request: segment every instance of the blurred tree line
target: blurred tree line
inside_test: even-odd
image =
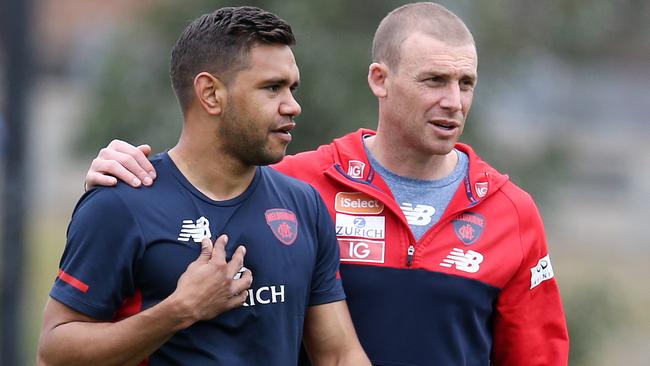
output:
[[[376,101],[367,87],[366,76],[370,59],[372,36],[380,20],[391,10],[406,2],[389,0],[365,1],[332,0],[325,2],[310,0],[229,1],[197,0],[178,2],[161,0],[136,22],[114,32],[102,53],[93,59],[97,64],[91,67],[90,95],[85,124],[79,132],[77,148],[85,154],[93,154],[115,137],[137,144],[149,142],[157,152],[173,146],[181,132],[182,116],[171,88],[168,73],[170,51],[182,30],[192,19],[222,6],[253,5],[274,12],[292,24],[297,40],[294,50],[301,73],[301,84],[296,97],[303,107],[289,152],[293,153],[313,148],[360,127],[374,128],[376,124]],[[542,201],[549,185],[558,184],[567,179],[566,148],[563,141],[549,144],[541,153],[524,161],[502,149],[484,136],[490,125],[485,112],[490,108],[510,108],[490,105],[490,95],[500,88],[515,88],[528,63],[540,49],[577,64],[607,61],[614,58],[638,58],[650,51],[650,2],[639,0],[555,0],[542,2],[509,0],[479,1],[464,0],[440,2],[465,20],[475,37],[479,53],[479,84],[463,140],[473,145],[481,155]],[[605,295],[588,286],[584,293],[564,294],[572,337],[572,364],[590,364],[589,348],[598,343],[599,325],[585,319],[583,308],[588,307],[600,317],[602,326],[612,325],[616,306],[611,302],[597,300]]]
[[[183,28],[194,18],[222,6],[255,5],[276,13],[292,24],[298,42],[294,50],[301,72],[301,86],[296,95],[303,108],[289,153],[310,149],[360,127],[374,128],[376,124],[376,101],[367,87],[366,76],[370,58],[372,37],[378,23],[389,11],[406,2],[393,0],[359,1],[331,0],[325,3],[313,0],[295,1],[218,1],[196,0],[180,2],[166,0],[158,2],[136,22],[113,32],[102,53],[93,57],[94,66],[84,66],[91,71],[89,104],[84,126],[80,131],[77,146],[85,155],[92,154],[115,137],[135,143],[150,143],[156,152],[172,146],[181,131],[182,117],[170,85],[168,74],[170,51]],[[482,131],[491,128],[484,116],[495,89],[515,87],[526,63],[540,48],[577,63],[636,55],[649,50],[649,3],[642,0],[597,1],[575,0],[558,0],[543,2],[504,0],[481,2],[465,0],[441,2],[464,19],[475,36],[480,60],[478,89],[463,140],[475,146],[476,150],[541,200],[545,194],[543,174],[529,174],[544,171],[555,180],[567,178],[562,156],[566,153],[560,141],[547,147],[531,161],[507,157],[498,145],[483,137]]]

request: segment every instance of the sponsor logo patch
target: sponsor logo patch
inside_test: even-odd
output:
[[[355,216],[338,213],[336,215],[336,236],[351,236],[374,239],[384,239],[385,235],[385,218],[381,216]]]
[[[348,163],[348,171],[347,173],[350,177],[355,178],[361,179],[364,175],[365,163],[357,160],[350,160]]]
[[[248,294],[245,301],[242,305],[246,307],[251,306],[262,305],[266,305],[285,302],[285,285],[273,285],[269,286],[263,286],[256,289],[252,288],[247,290]]]
[[[450,268],[453,266],[458,270],[470,273],[474,273],[478,272],[480,268],[480,264],[484,261],[484,257],[482,254],[472,250],[469,250],[466,252],[461,249],[453,248],[449,254],[440,264],[440,266]]]
[[[296,216],[291,210],[277,208],[275,209],[270,209],[265,212],[265,218],[269,227],[277,239],[286,245],[290,245],[294,243],[297,237],[298,226]]]
[[[460,240],[466,245],[470,245],[477,241],[481,235],[485,226],[485,220],[482,215],[471,212],[466,212],[458,215],[457,218],[452,221],[455,233]]]
[[[360,192],[338,192],[335,197],[335,210],[339,212],[354,214],[378,214],[382,212],[384,208],[384,204],[378,200],[368,196]]]
[[[359,262],[384,263],[385,241],[347,239],[339,239],[341,262],[348,262],[352,261]]]
[[[488,182],[476,182],[475,185],[475,190],[479,198],[480,197],[481,198],[487,195],[489,186],[488,187]]]
[[[210,225],[208,219],[202,216],[195,221],[191,220],[183,220],[181,225],[181,229],[177,240],[187,242],[191,239],[196,243],[201,243],[202,239],[205,237],[211,238],[211,234],[209,226]]]
[[[550,279],[554,277],[554,274],[549,255],[547,255],[540,259],[535,267],[531,268],[531,283],[530,290],[537,286],[542,282]]]

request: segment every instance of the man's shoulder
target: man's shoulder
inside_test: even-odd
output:
[[[458,143],[455,147],[469,156],[469,167],[470,183],[466,188],[476,191],[477,196],[486,195],[485,199],[491,202],[512,207],[514,213],[518,216],[520,220],[526,221],[539,216],[538,208],[532,196],[526,191],[510,179],[508,175],[500,172],[487,162],[482,159],[469,145]]]
[[[300,177],[321,172],[333,164],[333,149],[330,143],[326,145],[322,145],[314,150],[302,152],[292,155],[288,155],[279,163],[272,165],[273,168],[283,173],[296,177]]]
[[[169,171],[168,167],[161,163],[161,159],[157,156],[151,159],[157,173],[157,178],[152,186],[135,188],[121,181],[114,186],[106,187],[97,187],[90,190],[80,197],[75,208],[75,212],[82,207],[92,207],[92,209],[100,211],[123,210],[127,209],[132,210],[153,205],[158,202],[171,199],[178,190],[175,186],[174,180]]]
[[[374,134],[374,131],[364,129],[360,129],[356,131],[335,139],[329,143],[318,147],[314,150],[302,152],[292,155],[287,156],[279,163],[272,167],[286,174],[309,182],[312,179],[319,177],[324,171],[341,162],[344,158],[361,154],[365,155],[362,142],[363,135],[368,134]]]
[[[137,198],[142,195],[145,189],[133,188],[124,183],[119,182],[115,187],[98,187],[88,191],[79,199],[74,209],[73,215],[77,215],[80,211],[95,216],[105,216],[119,213],[123,213],[131,207],[137,206],[139,203],[146,204],[147,199],[143,197]]]
[[[520,209],[536,209],[536,205],[534,200],[531,194],[526,191],[518,185],[510,180],[506,181],[500,189],[500,190],[513,204]]]
[[[274,165],[273,167],[262,167],[262,171],[265,178],[267,180],[267,184],[271,184],[281,190],[288,192],[313,192],[313,187],[309,184],[304,181],[299,179],[294,176],[288,174],[279,169],[276,169]]]

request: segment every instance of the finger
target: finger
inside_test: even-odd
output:
[[[149,174],[152,179],[155,179],[155,170],[147,158],[152,150],[149,144],[143,144],[136,147],[127,142],[117,139],[113,139],[106,148],[101,150],[98,157],[105,159],[111,159],[110,153],[114,151],[120,153],[125,154],[133,158],[138,166]],[[131,170],[134,174],[138,175],[142,180],[145,177],[140,176],[137,171]],[[102,154],[110,154],[105,156]],[[150,172],[154,172],[153,176]]]
[[[234,280],[240,279],[245,272],[247,270],[249,270],[244,266],[243,265],[240,269],[233,277]]]
[[[138,146],[137,145],[137,149],[141,150],[145,156],[149,156],[152,150],[151,146],[147,144],[142,144]]]
[[[138,148],[135,146],[125,141],[117,139],[113,139],[107,146],[107,149],[110,150],[117,151],[133,155]]]
[[[213,246],[211,241],[209,237],[204,237],[201,242],[201,252],[199,256],[196,261],[202,263],[206,263],[211,259],[213,251]]]
[[[133,156],[142,169],[146,171],[151,179],[150,183],[145,179],[142,180],[145,185],[150,185],[156,177],[156,173],[155,169],[147,157],[151,154],[152,149],[149,144],[138,145],[137,149],[142,153],[137,155]]]
[[[245,246],[240,245],[235,252],[228,263],[227,267],[227,274],[231,278],[235,276],[240,270],[244,264],[244,259],[246,252]]]
[[[235,295],[230,299],[228,301],[228,308],[232,309],[243,305],[248,295],[248,291],[244,291]]]
[[[139,148],[132,147],[124,151],[112,149],[110,146],[101,150],[96,160],[100,160],[115,161],[135,176],[146,185],[151,185],[153,181],[148,172],[141,166],[145,160],[149,170],[154,170],[151,164],[143,153]]]
[[[232,293],[237,294],[243,291],[246,291],[251,287],[253,279],[252,273],[249,269],[245,270],[240,278],[236,280],[233,280],[231,287],[232,289]]]
[[[126,168],[122,164],[115,160],[107,160],[96,158],[91,165],[91,167],[87,175],[95,173],[101,174],[105,176],[111,176],[125,182],[130,185],[137,188],[142,184],[141,180],[132,173]]]
[[[211,261],[218,263],[225,263],[225,257],[226,255],[225,250],[228,240],[228,236],[224,234],[217,238],[214,244],[212,251],[212,256]],[[231,278],[235,275],[233,274],[228,278]]]
[[[85,181],[85,189],[86,191],[98,186],[113,186],[117,184],[117,179],[114,177],[95,172],[88,171]]]

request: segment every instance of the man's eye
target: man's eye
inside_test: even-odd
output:
[[[424,81],[428,84],[435,85],[443,84],[445,81],[445,80],[443,77],[437,76],[433,76],[433,77],[428,78]]]
[[[476,83],[472,80],[462,80],[460,86],[461,84],[461,88],[466,90],[473,89],[475,84]]]
[[[280,90],[280,86],[278,85],[270,85],[266,87],[266,89],[272,92],[278,92]]]

